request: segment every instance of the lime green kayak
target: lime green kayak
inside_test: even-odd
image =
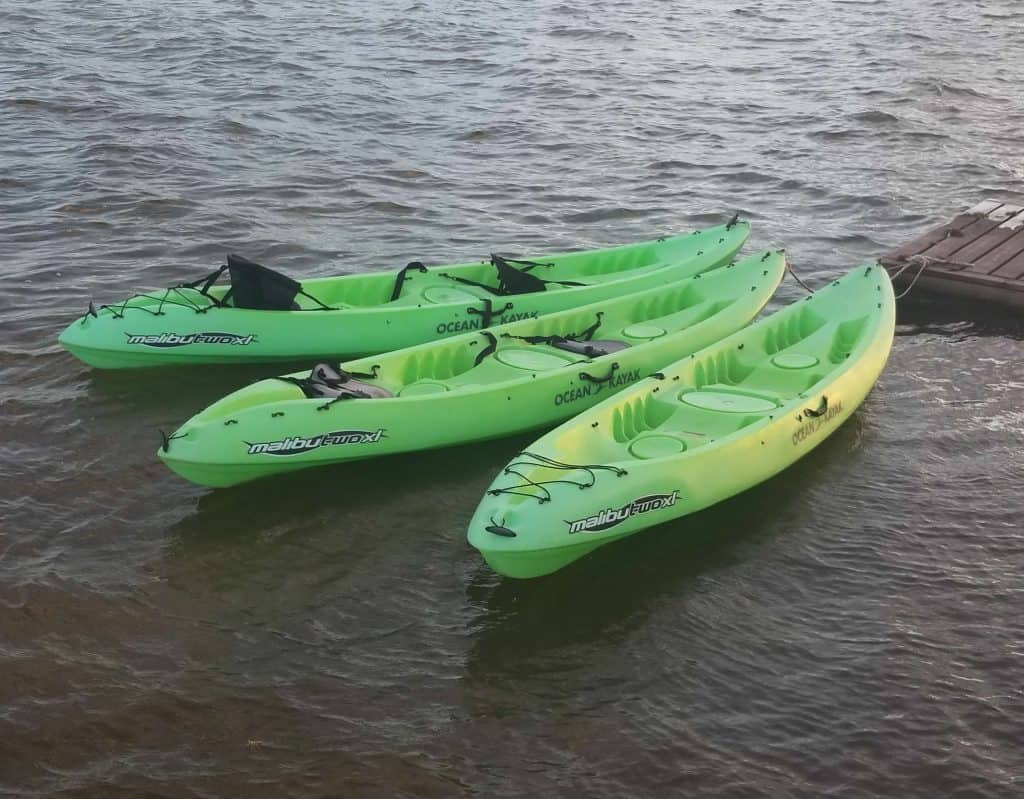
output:
[[[694,277],[679,279],[624,297],[343,364],[317,364],[312,371],[260,381],[227,396],[197,415],[166,439],[158,454],[176,473],[198,484],[217,487],[302,468],[493,438],[559,422],[684,355],[708,345],[748,323],[770,298],[785,272],[785,255],[770,251]]]
[[[312,357],[339,358],[375,354],[616,297],[665,283],[665,273],[690,276],[729,262],[748,237],[749,225],[734,218],[731,223],[686,235],[606,249],[541,256],[522,261],[493,255],[489,261],[428,268],[417,261],[397,272],[358,274],[308,280],[301,283],[233,254],[227,264],[205,278],[186,284],[144,293],[115,304],[94,307],[64,330],[59,342],[82,361],[99,368],[124,368],[168,365],[255,362]],[[215,284],[225,270],[230,274],[230,285]]]
[[[871,390],[885,365],[894,335],[895,303],[887,272],[878,265],[864,265],[803,300],[661,370],[660,374],[634,384],[543,436],[514,458],[492,484],[471,520],[467,539],[496,571],[508,577],[531,578],[554,572],[597,548],[656,524],[698,511],[766,480],[811,451],[849,418]]]

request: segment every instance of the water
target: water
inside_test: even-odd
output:
[[[206,274],[231,249],[299,276],[479,257],[489,252],[608,245],[720,222],[737,209],[755,223],[751,247],[784,244],[803,278],[818,284],[989,194],[1024,204],[1020,69],[1024,14],[1017,0],[861,2],[389,2],[353,4],[0,2],[0,404],[0,793],[21,796],[865,796],[1020,796],[1024,791],[1021,721],[1024,418],[1021,322],[904,305],[890,367],[857,416],[803,462],[755,491],[602,552],[551,578],[524,584],[499,580],[465,543],[464,530],[483,488],[528,437],[319,471],[225,491],[204,491],[175,478],[155,459],[156,428],[171,429],[205,404],[268,370],[244,368],[116,375],[86,370],[57,347],[55,336],[87,303]],[[787,283],[779,302],[801,295]]]

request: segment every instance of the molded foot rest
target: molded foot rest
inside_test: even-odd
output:
[[[443,393],[450,390],[449,386],[443,382],[431,380],[421,380],[404,387],[399,393],[399,397],[418,396]]]

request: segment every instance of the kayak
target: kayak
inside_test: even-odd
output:
[[[808,297],[666,367],[549,432],[511,460],[489,488],[471,520],[467,538],[493,569],[508,577],[531,578],[551,573],[601,547],[651,526],[695,512],[762,482],[810,452],[843,424],[864,400],[884,368],[894,336],[895,303],[888,274],[874,263],[860,267]]]
[[[218,487],[303,468],[488,439],[554,424],[638,381],[665,364],[709,344],[747,324],[767,302],[786,271],[785,255],[769,251],[730,265],[619,298],[339,365],[321,362],[310,371],[260,381],[226,396],[192,418],[163,442],[158,456],[180,476],[202,485]]]
[[[90,366],[110,369],[170,365],[257,362],[314,357],[335,358],[371,355],[615,297],[663,283],[666,270],[690,276],[731,261],[749,235],[749,224],[734,217],[730,223],[685,235],[605,249],[512,259],[495,255],[486,261],[428,268],[416,261],[395,272],[364,273],[299,281],[236,255],[229,255],[226,264],[200,280],[133,296],[116,304],[95,306],[65,329],[58,339],[65,348]],[[226,271],[231,283],[216,283]]]

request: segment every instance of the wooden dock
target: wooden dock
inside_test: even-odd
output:
[[[1024,310],[1024,206],[1010,205],[997,200],[986,200],[955,216],[953,220],[932,230],[883,256],[880,260],[899,286],[911,284],[934,292],[988,301]]]

